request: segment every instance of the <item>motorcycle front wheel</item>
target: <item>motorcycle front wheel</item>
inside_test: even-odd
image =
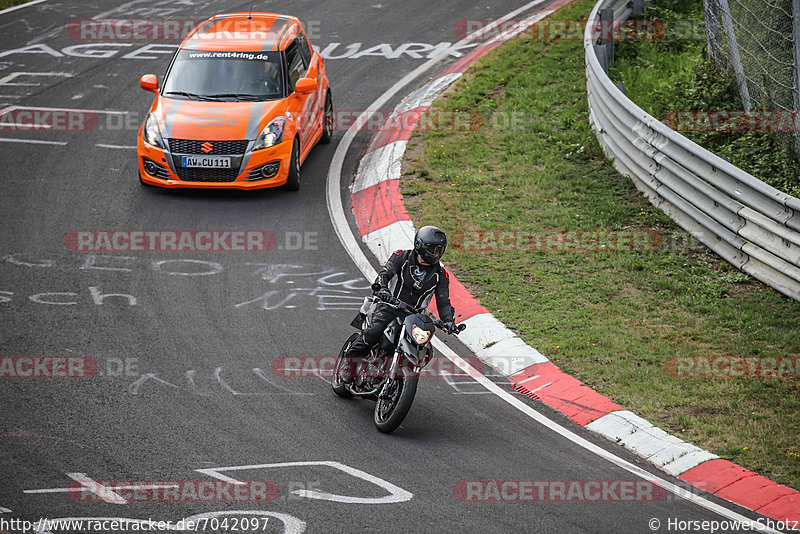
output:
[[[333,379],[332,378],[331,386],[334,392],[339,396],[343,398],[352,398],[353,394],[346,388],[345,384],[341,379],[341,370],[345,362],[344,356],[345,352],[349,349],[352,344],[358,337],[360,333],[353,333],[346,341],[342,347],[335,363]],[[353,369],[355,366],[351,366]]]
[[[378,398],[374,411],[374,423],[377,429],[383,433],[391,433],[401,424],[411,408],[417,387],[418,380],[419,376],[405,377],[398,376],[389,387],[388,398]]]

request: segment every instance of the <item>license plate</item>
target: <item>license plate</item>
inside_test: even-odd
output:
[[[231,158],[227,157],[204,157],[182,156],[182,167],[195,168],[231,168]]]

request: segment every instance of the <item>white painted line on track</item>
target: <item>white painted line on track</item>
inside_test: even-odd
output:
[[[116,149],[122,149],[133,150],[137,148],[136,146],[111,145],[109,144],[96,144],[96,146],[101,148]]]
[[[0,142],[28,143],[29,144],[37,144],[54,145],[63,146],[67,145],[67,142],[51,141],[47,141],[30,139],[8,138],[0,138]]]
[[[13,6],[2,10],[0,10],[0,15],[28,7],[45,2],[46,0],[33,0],[31,1],[17,6]]]
[[[92,17],[92,20],[98,20],[110,18],[113,14],[114,15],[121,13],[125,13],[128,8],[144,3],[142,0],[133,0],[117,6],[107,11],[98,14]],[[121,18],[123,17],[111,17],[113,18]]]
[[[288,462],[224,467],[195,469],[200,473],[223,481],[232,484],[240,485],[246,483],[221,473],[223,471],[257,470],[261,469],[314,466],[327,466],[341,471],[354,477],[371,483],[387,491],[389,495],[377,498],[365,497],[357,497],[335,494],[313,490],[299,489],[290,493],[300,496],[315,499],[353,504],[383,504],[405,502],[412,498],[413,494],[385,480],[366,472],[335,461],[300,461],[298,462]]]
[[[330,385],[332,385],[332,382],[326,378],[324,377],[315,370],[313,370],[312,373],[318,378],[319,378],[325,382]],[[294,371],[294,369],[291,369],[291,371]],[[285,369],[283,370],[288,370],[286,369]]]
[[[674,494],[731,520],[751,523],[758,531],[778,534],[778,531],[766,527],[766,525],[757,524],[744,516],[708,500],[645,470],[625,460],[589,441],[537,411],[491,381],[469,365],[438,338],[434,338],[433,343],[435,348],[457,365],[470,368],[473,378],[486,388],[511,405],[540,424],[546,427],[579,446],[605,459],[615,465],[631,473],[660,486]]]
[[[660,485],[672,493],[708,510],[735,521],[750,522],[748,518],[657,476],[625,460],[589,441],[537,411],[503,389],[476,370],[439,339],[435,337],[432,342],[435,348],[461,368],[469,372],[471,376],[488,390],[535,421],[590,452],[643,479]],[[337,235],[348,254],[367,279],[375,279],[377,273],[360,247],[347,221],[341,196],[341,177],[345,157],[357,133],[357,125],[365,123],[373,113],[365,110],[344,135],[338,146],[330,164],[326,186],[326,198],[330,217]],[[440,59],[431,59],[403,77],[371,104],[367,110],[381,109],[386,102],[415,79],[440,63]],[[547,0],[535,0],[494,21],[484,31],[536,6]],[[760,532],[779,533],[763,524],[752,523]],[[469,41],[476,31],[458,43]],[[550,13],[546,11],[539,14],[542,18]]]
[[[36,87],[41,86],[41,83],[22,83],[24,82],[11,83],[11,81],[19,77],[25,76],[32,77],[40,76],[51,77],[65,77],[70,78],[75,76],[71,73],[59,72],[14,72],[0,79],[0,86]]]
[[[374,279],[377,274],[366,257],[362,252],[354,236],[349,228],[341,200],[340,177],[343,167],[345,156],[358,131],[357,125],[367,123],[374,111],[364,111],[353,123],[352,127],[345,133],[337,148],[330,165],[327,179],[326,192],[328,210],[335,230],[345,249],[362,272],[368,279]],[[402,89],[418,77],[442,62],[442,58],[434,58],[427,61],[403,77],[385,92],[366,109],[377,110]],[[498,19],[485,27],[480,31],[487,31],[520,14],[543,3],[548,0],[534,0]],[[474,32],[455,44],[457,46],[470,42],[478,32]]]
[[[83,492],[89,492],[96,495],[105,502],[113,504],[127,504],[128,501],[123,498],[109,487],[103,485],[91,479],[84,473],[67,473],[67,476],[80,484],[80,487],[73,486],[65,488],[39,489],[31,490],[23,490],[23,493],[30,494],[60,493]],[[177,485],[130,485],[128,486],[114,486],[114,490],[120,490],[129,489],[133,490],[167,488],[177,488]]]
[[[55,107],[20,106],[14,105],[0,110],[0,115],[2,115],[12,111],[20,110],[43,111],[55,111],[78,112],[83,113],[106,114],[116,114],[120,115],[129,114],[131,111],[111,110],[99,110],[75,108]]]
[[[43,124],[9,123],[3,123],[2,126],[3,128],[10,127],[18,128],[41,129],[51,129],[52,125],[47,124]]]

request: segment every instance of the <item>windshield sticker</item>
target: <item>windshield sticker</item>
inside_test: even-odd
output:
[[[231,52],[191,52],[186,55],[191,59],[235,59],[258,60],[264,60],[268,61],[271,59],[270,55],[261,53]]]

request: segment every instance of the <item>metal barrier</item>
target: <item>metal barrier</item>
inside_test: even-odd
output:
[[[590,14],[584,38],[586,69],[590,122],[604,151],[619,172],[631,178],[636,186],[655,205],[701,242],[736,267],[793,299],[800,301],[800,200],[770,186],[689,140],[645,112],[623,94],[607,75],[607,66],[613,59],[613,41],[596,42],[602,24],[618,24],[633,12],[629,0],[599,0]],[[606,22],[601,23],[600,10]]]

